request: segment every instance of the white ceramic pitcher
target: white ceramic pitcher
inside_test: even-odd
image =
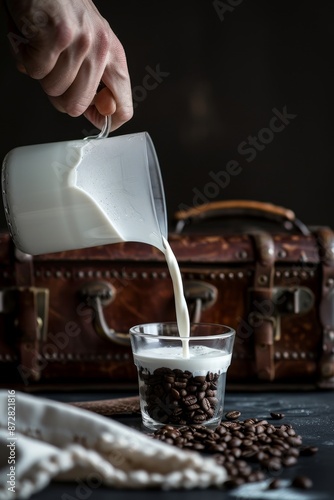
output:
[[[26,146],[15,148],[8,153],[4,160],[2,170],[2,191],[7,224],[15,244],[21,251],[33,255],[81,248],[126,241],[134,241],[146,243],[163,250],[162,236],[167,238],[167,220],[163,185],[158,161],[154,146],[150,137],[146,132],[113,137],[108,137],[111,122],[106,119],[105,127],[99,135],[81,140]]]

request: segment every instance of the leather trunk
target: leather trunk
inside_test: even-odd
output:
[[[277,210],[257,203],[254,211],[250,203],[237,202],[177,213],[178,229],[170,234],[169,241],[181,268],[186,296],[192,321],[227,324],[237,330],[232,363],[228,371],[227,384],[243,390],[313,388],[334,389],[334,236],[331,229],[326,227],[308,228],[298,223],[291,211],[277,214]],[[163,254],[156,248],[140,243],[124,243],[32,257],[16,249],[7,233],[2,233],[0,239],[0,384],[33,391],[48,388],[65,389],[109,386],[115,388],[136,387],[137,375],[130,349],[128,331],[132,325],[148,322],[175,321],[175,310],[172,284]],[[252,214],[252,224],[230,224],[234,217],[240,215],[244,218]],[[204,220],[204,229],[188,221]],[[215,219],[215,228],[210,229],[209,218]],[[192,227],[188,232],[180,232],[183,226]],[[270,218],[270,229],[265,225]]]

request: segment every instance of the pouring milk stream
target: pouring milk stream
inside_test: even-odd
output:
[[[176,315],[179,334],[181,338],[183,355],[184,358],[189,358],[189,340],[188,340],[190,333],[190,322],[187,304],[184,295],[182,279],[179,266],[175,256],[167,240],[163,238],[165,249],[164,253],[171,277],[173,285],[175,301]]]
[[[98,136],[79,140],[19,147],[10,151],[3,162],[2,175],[2,192],[6,218],[9,230],[17,247],[24,252],[32,255],[90,247],[119,242],[132,241],[143,242],[157,247],[164,253],[173,284],[177,322],[183,348],[183,357],[189,357],[189,338],[190,324],[188,310],[184,296],[181,274],[176,258],[167,240],[167,226],[164,194],[158,160],[152,141],[147,133],[141,133],[109,137],[110,121],[108,116],[104,128]]]

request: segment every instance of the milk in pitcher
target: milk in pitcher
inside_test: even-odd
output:
[[[147,133],[141,133],[94,140],[82,140],[18,147],[9,152],[4,161],[2,172],[2,191],[7,222],[15,243],[22,251],[31,255],[83,248],[125,241],[138,241],[153,245],[161,249],[163,245],[161,236],[167,236],[167,226],[162,183],[157,159],[152,141]]]

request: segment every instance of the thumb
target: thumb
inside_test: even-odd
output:
[[[106,87],[102,88],[95,96],[92,104],[94,105],[99,113],[104,116],[111,115],[115,113],[116,109],[116,102],[110,90]]]

